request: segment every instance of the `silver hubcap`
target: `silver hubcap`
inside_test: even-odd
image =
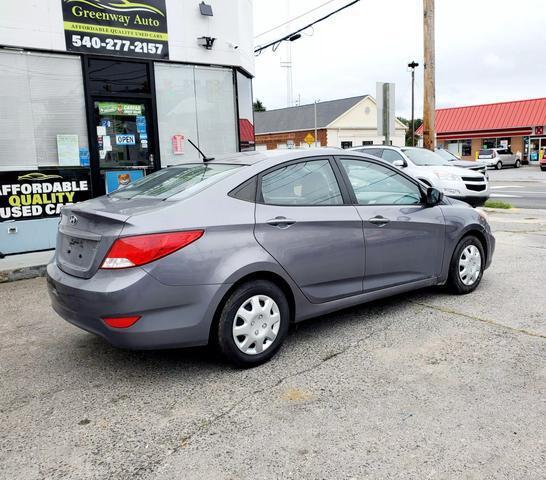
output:
[[[477,280],[481,271],[481,257],[479,249],[474,245],[470,245],[465,247],[461,254],[459,261],[459,275],[462,282],[468,286],[473,285]]]
[[[233,338],[239,350],[248,355],[255,355],[261,353],[269,348],[274,342],[279,330],[281,319],[279,308],[273,299],[265,295],[255,295],[244,302],[238,310],[235,316],[232,330]]]

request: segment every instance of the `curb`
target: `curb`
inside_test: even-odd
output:
[[[42,264],[44,265],[39,265],[26,267],[0,271],[0,284],[10,282],[35,278],[40,277],[44,277],[46,272],[47,264]]]

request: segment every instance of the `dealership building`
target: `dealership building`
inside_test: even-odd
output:
[[[445,148],[464,159],[475,159],[480,149],[485,148],[506,148],[521,156],[523,162],[536,163],[546,149],[546,98],[534,99],[450,108],[436,109],[436,134],[438,147]],[[422,127],[415,133],[422,134]]]
[[[0,2],[0,255],[54,248],[59,212],[63,205],[101,195],[163,167],[201,159],[192,142],[209,156],[254,148],[254,124],[252,108],[252,78],[254,71],[251,0],[138,0],[19,0]]]

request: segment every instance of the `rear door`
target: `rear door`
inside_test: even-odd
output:
[[[361,218],[355,208],[349,204],[348,194],[332,159],[328,157],[312,157],[304,160],[286,163],[262,173],[258,179],[258,196],[255,231],[256,239],[278,262],[298,285],[304,294],[311,302],[318,303],[361,293],[364,270],[364,243]]]
[[[439,206],[430,207],[425,205],[422,193],[417,182],[402,174],[396,169],[373,160],[366,160],[340,156],[338,160],[347,183],[351,186],[352,198],[362,219],[365,241],[365,265],[364,292],[377,290],[436,277],[441,273],[445,238],[445,221]]]

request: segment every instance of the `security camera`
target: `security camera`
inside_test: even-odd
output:
[[[227,44],[229,47],[234,49],[235,50],[239,48],[239,45],[237,44],[231,43],[233,42],[227,42]]]

